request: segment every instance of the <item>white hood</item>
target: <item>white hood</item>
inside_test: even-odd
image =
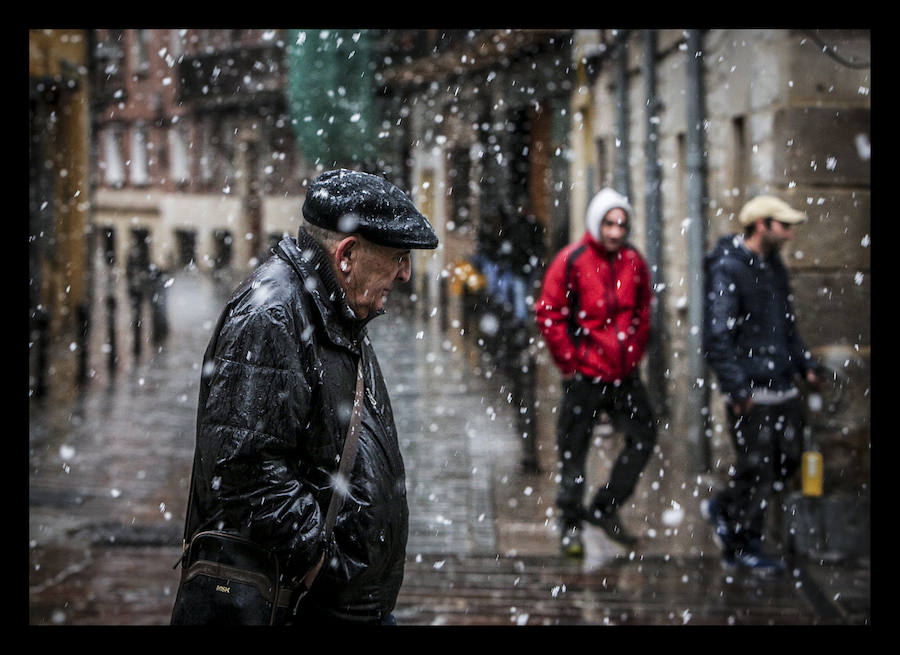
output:
[[[604,188],[595,195],[589,205],[586,216],[586,228],[596,241],[601,242],[601,223],[604,216],[613,208],[621,208],[626,212],[630,224],[632,211],[631,207],[627,198],[611,188]]]

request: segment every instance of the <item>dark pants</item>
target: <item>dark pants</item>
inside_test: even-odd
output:
[[[729,406],[727,410],[736,459],[728,485],[717,497],[719,505],[732,530],[735,549],[758,546],[764,531],[765,511],[773,494],[775,483],[784,483],[798,468],[802,458],[804,418],[802,401],[798,398],[776,405],[753,405],[746,416],[737,416]]]
[[[625,445],[615,461],[607,484],[598,489],[590,508],[613,512],[633,493],[639,477],[655,445],[657,436],[656,424],[645,388],[636,373],[619,385],[591,380],[578,375],[564,383],[557,428],[557,442],[561,476],[557,498],[563,524],[567,526],[576,525],[581,521],[585,481],[585,464],[590,445],[593,429],[599,415],[604,411],[610,416],[616,429],[624,433]]]

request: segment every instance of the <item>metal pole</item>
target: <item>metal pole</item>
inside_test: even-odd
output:
[[[106,297],[107,321],[107,329],[109,349],[107,356],[107,368],[111,376],[115,374],[117,361],[116,328],[116,321],[117,301],[113,293],[110,291]]]
[[[628,133],[629,114],[627,60],[628,54],[627,45],[628,31],[626,30],[619,35],[616,54],[616,83],[617,133],[615,183],[618,191],[631,199],[630,152]]]
[[[526,338],[524,343],[519,344],[520,348],[517,359],[520,367],[519,371],[513,371],[513,382],[517,385],[516,402],[519,433],[523,440],[522,470],[528,473],[536,473],[540,471],[537,446],[536,395],[536,361]],[[527,337],[527,329],[521,328],[523,336]]]
[[[702,34],[699,30],[689,30],[687,34],[686,116],[687,120],[686,147],[687,188],[688,304],[688,341],[689,397],[688,438],[694,453],[696,465],[701,473],[710,471],[709,397],[702,341],[705,301],[703,263],[706,247],[706,161],[703,136],[705,117],[703,79]]]
[[[33,393],[35,397],[44,397],[47,392],[46,380],[47,375],[49,340],[50,318],[49,314],[42,308],[35,308],[32,313],[34,347],[36,351],[35,385]]]
[[[646,139],[645,146],[645,183],[647,256],[651,274],[651,284],[656,291],[651,312],[650,338],[648,358],[649,375],[648,388],[660,414],[666,414],[664,340],[662,314],[663,305],[662,276],[661,172],[658,156],[658,115],[660,103],[657,92],[656,62],[657,30],[644,30],[643,74],[645,90]]]
[[[78,303],[76,308],[77,326],[78,360],[76,374],[76,382],[78,386],[84,386],[88,381],[89,365],[88,354],[90,319],[90,306],[88,301]]]

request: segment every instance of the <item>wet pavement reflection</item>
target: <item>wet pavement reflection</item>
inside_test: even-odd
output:
[[[676,497],[687,506],[695,488],[655,473],[642,484],[629,518],[644,517],[643,541],[633,553],[622,550],[593,529],[586,530],[587,558],[581,562],[559,558],[554,517],[553,383],[544,381],[538,424],[540,471],[523,472],[516,413],[503,382],[483,367],[477,347],[458,330],[444,330],[415,303],[392,299],[388,314],[370,323],[370,333],[390,392],[406,467],[411,520],[407,572],[395,615],[405,625],[499,625],[866,624],[869,618],[868,571],[821,567],[797,569],[776,582],[723,572],[710,546],[706,526],[685,521],[673,529],[661,516]],[[106,368],[110,338],[102,327],[90,332],[91,382],[82,390],[50,384],[47,397],[29,400],[29,622],[34,625],[167,625],[179,573],[172,567],[179,555],[193,444],[200,362],[215,320],[235,280],[217,281],[195,271],[178,272],[168,289],[169,331],[163,344],[148,343],[135,355],[128,316],[116,316],[116,369]],[[93,309],[95,325],[106,325],[105,291],[101,288]],[[601,447],[594,467],[603,467],[608,456]],[[110,278],[108,290],[120,292],[123,281]],[[661,471],[672,454],[662,453],[657,464]],[[831,588],[836,576],[842,576],[839,593]]]

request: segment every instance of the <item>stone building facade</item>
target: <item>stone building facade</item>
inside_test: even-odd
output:
[[[798,324],[807,343],[836,376],[824,394],[835,410],[814,416],[814,425],[826,453],[827,482],[831,488],[867,492],[869,460],[871,259],[870,178],[870,33],[860,30],[729,30],[690,32],[685,30],[581,31],[576,34],[576,60],[587,69],[584,83],[573,95],[573,187],[588,189],[572,196],[572,234],[583,231],[582,216],[592,190],[608,184],[630,193],[637,219],[632,239],[647,252],[656,271],[661,343],[655,370],[666,379],[657,399],[680,434],[696,435],[691,444],[698,470],[717,469],[729,462],[726,431],[717,419],[699,431],[691,428],[705,421],[689,398],[697,369],[712,392],[710,407],[714,416],[722,402],[715,395],[715,379],[693,366],[698,322],[692,304],[703,300],[692,291],[701,286],[702,267],[689,246],[699,217],[704,252],[722,235],[741,231],[735,218],[743,203],[757,193],[773,193],[806,212],[810,218],[782,253],[791,273]],[[702,162],[691,162],[690,121],[701,121]],[[702,215],[691,214],[692,176],[701,177],[700,184]],[[691,92],[696,110],[691,116]]]
[[[91,252],[89,244],[91,191],[89,183],[90,140],[89,34],[86,30],[63,29],[29,30],[29,204],[28,239],[29,337],[29,386],[32,393],[42,395],[49,376],[58,376],[70,384],[87,376],[85,349],[86,314],[91,292],[90,260]],[[77,366],[57,369],[48,364],[51,342],[57,339],[64,341]]]
[[[93,221],[107,237],[106,246],[120,263],[137,247],[153,265],[166,270],[191,264],[204,270],[232,267],[242,271],[253,265],[266,250],[270,241],[295,230],[303,183],[311,169],[297,153],[284,94],[285,71],[283,31],[255,29],[132,29],[96,31],[94,78],[97,95],[93,116],[97,163],[94,181],[97,190]]]

